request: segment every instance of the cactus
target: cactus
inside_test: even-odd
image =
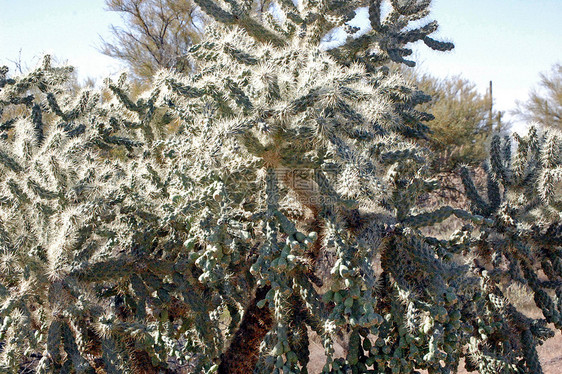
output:
[[[438,25],[433,21],[415,29],[410,22],[426,18],[430,1],[391,1],[387,16],[381,17],[381,1],[306,1],[298,6],[285,0],[275,2],[278,15],[255,15],[251,1],[195,1],[214,20],[202,41],[188,51],[185,57],[198,71],[189,76],[163,71],[154,77],[152,87],[139,97],[130,97],[126,76],[107,82],[101,92],[71,93],[70,68],[53,68],[48,60],[25,77],[8,78],[6,69],[0,70],[0,245],[2,249],[0,280],[0,366],[4,372],[18,372],[23,365],[39,372],[70,372],[147,373],[191,371],[197,373],[307,373],[309,329],[320,336],[327,356],[324,373],[411,373],[423,368],[432,374],[454,372],[465,355],[467,366],[484,372],[503,371],[540,372],[535,346],[551,335],[547,322],[561,329],[560,284],[562,273],[559,193],[562,142],[557,132],[542,136],[535,131],[519,141],[513,162],[500,138],[493,141],[486,199],[471,180],[469,171],[461,172],[472,211],[443,206],[433,211],[419,211],[418,198],[438,187],[425,166],[429,155],[420,140],[430,136],[423,122],[431,117],[414,108],[427,98],[384,65],[394,62],[410,65],[408,44],[421,40],[432,49],[447,50],[453,46],[430,38]],[[368,6],[372,30],[333,49],[322,49],[322,37],[336,26],[354,32],[347,24],[358,6]],[[501,280],[526,281],[546,319],[523,317],[502,295]],[[448,240],[426,236],[423,229],[441,222],[453,214],[468,224]],[[350,336],[346,358],[334,358],[334,340],[337,334]],[[536,276],[539,268],[548,276],[547,282]],[[380,258],[380,272],[372,266]]]

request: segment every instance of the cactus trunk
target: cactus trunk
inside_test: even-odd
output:
[[[221,363],[218,369],[218,374],[241,374],[252,373],[259,357],[259,350],[260,344],[273,324],[273,317],[270,309],[266,307],[260,308],[256,305],[259,301],[264,299],[270,287],[262,287],[257,289],[255,298],[251,302],[245,311],[244,316],[239,327],[234,336],[229,347],[224,353],[221,358]]]

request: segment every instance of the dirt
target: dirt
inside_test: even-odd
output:
[[[548,340],[541,346],[537,348],[538,353],[542,364],[544,373],[547,374],[558,374],[562,373],[562,335],[559,330],[554,337]]]

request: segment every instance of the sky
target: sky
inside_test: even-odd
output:
[[[111,40],[110,24],[121,25],[122,21],[119,15],[105,10],[105,0],[0,0],[0,65],[7,65],[13,72],[14,64],[10,61],[17,61],[21,57],[24,66],[31,68],[35,67],[45,53],[51,54],[53,58],[62,63],[68,63],[76,68],[81,80],[87,77],[102,78],[120,71],[123,67],[119,62],[98,52],[102,44],[101,37]]]
[[[496,109],[508,112],[515,108],[516,101],[526,101],[530,89],[538,85],[540,72],[548,72],[554,63],[562,63],[562,0],[434,0],[431,17],[439,22],[440,28],[436,36],[455,43],[456,49],[447,53],[435,52],[422,45],[415,48],[415,59],[420,65],[421,70],[440,77],[460,75],[474,82],[481,93],[485,93],[491,79],[493,83]],[[32,68],[37,64],[44,53],[52,54],[58,62],[67,62],[76,67],[80,79],[91,77],[99,80],[107,76],[119,73],[124,67],[119,62],[100,53],[101,39],[111,40],[110,25],[123,25],[119,14],[105,11],[105,0],[0,0],[0,65],[7,65],[14,71],[14,61],[21,60],[24,66]],[[358,24],[364,14],[359,13]]]
[[[483,94],[493,80],[493,95],[496,107],[503,111],[509,111],[515,108],[516,101],[525,101],[531,89],[538,86],[540,72],[548,72],[555,63],[562,63],[562,0],[434,0],[432,16],[441,24],[437,35],[455,43],[455,49],[448,53],[435,52],[427,48],[417,48],[417,54],[423,70],[439,76],[451,76],[460,74],[474,82]],[[515,127],[522,125],[514,123]]]

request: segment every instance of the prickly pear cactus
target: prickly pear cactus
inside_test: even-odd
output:
[[[429,135],[423,122],[432,116],[415,110],[415,105],[429,99],[383,65],[394,62],[410,65],[408,43],[422,41],[432,49],[447,50],[453,46],[430,38],[438,24],[424,21],[430,1],[324,1],[272,1],[257,9],[253,1],[195,1],[214,20],[201,43],[190,49],[184,59],[198,69],[188,77],[161,71],[146,94],[132,98],[125,77],[107,83],[101,93],[85,92],[75,96],[69,88],[69,70],[45,64],[25,77],[9,78],[5,69],[0,72],[0,175],[0,245],[2,249],[0,280],[0,364],[4,372],[211,373],[307,373],[310,333],[319,335],[326,354],[324,373],[411,373],[423,368],[432,373],[453,373],[465,355],[468,368],[484,372],[540,372],[535,346],[552,334],[546,322],[560,326],[560,257],[559,194],[561,142],[557,134],[520,139],[514,160],[507,145],[496,139],[492,145],[487,198],[482,197],[465,170],[462,177],[474,209],[467,211],[444,206],[434,211],[419,211],[418,197],[439,187],[426,172],[428,154],[419,142]],[[530,285],[546,320],[534,320],[521,315],[501,294],[502,281],[511,279]],[[321,39],[336,26],[355,32],[347,23],[357,7],[368,6],[371,30],[327,51]],[[453,214],[468,224],[448,240],[425,236],[422,228],[440,223]],[[343,333],[349,341],[345,358],[334,355],[334,338]],[[540,267],[549,280],[536,275]]]

